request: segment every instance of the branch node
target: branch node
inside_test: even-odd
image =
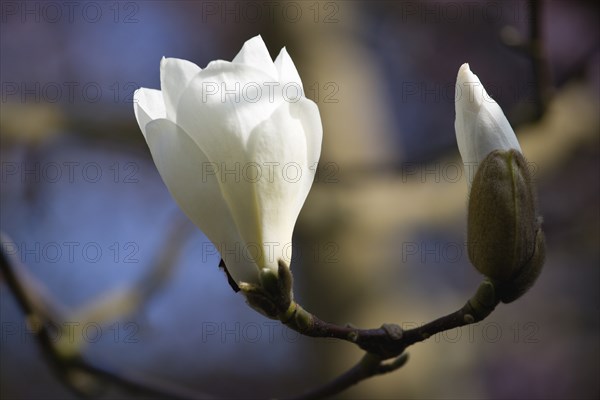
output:
[[[358,340],[359,336],[357,332],[355,331],[349,332],[347,336],[349,341],[356,343]]]
[[[465,314],[463,318],[465,323],[468,324],[474,323],[475,321],[475,319],[473,315],[469,314]]]
[[[395,324],[387,324],[387,323],[382,325],[382,329],[386,332],[389,337],[394,340],[399,340],[401,339],[403,335],[403,331],[401,327],[399,325]]]

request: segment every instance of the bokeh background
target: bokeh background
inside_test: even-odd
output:
[[[499,307],[484,323],[443,334],[410,348],[411,361],[398,372],[365,381],[338,398],[401,399],[446,399],[597,398],[599,394],[599,140],[600,46],[597,3],[592,1],[228,1],[160,1],[2,1],[0,19],[1,136],[1,230],[11,238],[3,250],[16,256],[56,300],[73,309],[134,286],[166,249],[181,253],[158,289],[135,311],[93,324],[84,331],[86,359],[157,382],[166,382],[209,398],[286,397],[325,382],[355,363],[362,353],[349,344],[303,338],[254,312],[231,290],[218,266],[219,257],[206,237],[184,218],[162,183],[133,114],[132,93],[138,87],[159,88],[159,62],[162,56],[185,58],[203,67],[213,59],[231,60],[246,39],[261,33],[273,57],[286,45],[302,77],[306,94],[318,103],[325,131],[319,174],[295,228],[293,266],[297,299],[307,308],[328,321],[370,327],[393,321],[408,329],[459,308],[474,291],[481,277],[469,264],[465,246],[466,185],[454,135],[454,83],[458,67],[466,61],[505,111],[516,131],[537,183],[547,242],[547,262],[538,283],[521,300]],[[0,395],[7,399],[75,398],[48,366],[10,290],[1,284]],[[104,397],[135,398],[136,394],[104,384]]]

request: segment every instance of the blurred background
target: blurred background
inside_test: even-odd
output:
[[[515,129],[536,181],[547,240],[547,259],[543,273],[531,291],[514,303],[502,305],[482,323],[441,334],[408,349],[412,359],[399,371],[363,382],[338,397],[360,399],[444,399],[599,398],[599,344],[599,141],[600,46],[597,1],[161,1],[92,2],[2,1],[0,18],[1,142],[1,230],[11,238],[3,250],[17,258],[56,300],[73,309],[134,286],[167,250],[176,253],[169,273],[136,310],[101,321],[69,321],[85,339],[85,356],[89,361],[195,392],[202,398],[285,397],[326,382],[355,363],[362,353],[350,344],[304,338],[246,307],[242,296],[234,294],[217,266],[220,258],[206,237],[185,219],[161,181],[133,113],[132,92],[139,87],[159,88],[159,63],[162,56],[188,59],[203,67],[213,59],[231,60],[247,39],[260,33],[274,58],[285,45],[301,75],[306,95],[319,105],[325,132],[318,176],[295,228],[293,264],[296,296],[302,305],[326,320],[366,327],[395,322],[408,329],[460,308],[473,293],[481,278],[469,263],[465,245],[467,188],[454,134],[454,83],[459,66],[466,61],[507,115]],[[1,283],[0,396],[7,399],[74,398],[46,362],[12,293]],[[101,394],[113,398],[135,398],[135,394],[107,384]]]

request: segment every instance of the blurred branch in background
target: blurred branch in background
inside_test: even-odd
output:
[[[69,311],[57,303],[53,298],[16,258],[4,251],[13,242],[2,233],[2,251],[0,255],[0,267],[5,280],[26,316],[28,323],[33,329],[44,354],[60,379],[77,394],[92,396],[100,394],[106,381],[140,393],[179,399],[206,397],[202,394],[189,392],[172,385],[153,383],[124,371],[118,371],[96,365],[82,357],[86,341],[71,339],[85,336],[68,332],[68,338],[55,343],[51,330],[68,322],[70,328],[76,320],[76,328],[91,323],[104,325],[123,316],[138,312],[158,289],[168,280],[168,276],[177,261],[181,246],[190,230],[190,225],[179,220],[174,226],[165,247],[148,273],[135,286],[112,291],[104,297],[74,311]],[[397,325],[384,324],[380,329],[361,330],[350,326],[342,327],[327,323],[313,316],[309,327],[295,325],[298,315],[305,312],[297,304],[287,325],[307,336],[336,338],[354,343],[367,352],[357,365],[325,385],[297,398],[314,399],[336,394],[361,381],[374,376],[395,371],[406,363],[408,356],[403,353],[406,347],[427,339],[440,332],[481,321],[491,313],[498,303],[491,284],[484,282],[473,297],[459,310],[415,329],[404,331]],[[393,362],[384,363],[385,359],[397,357]]]
[[[357,364],[347,371],[327,384],[299,396],[290,398],[287,400],[305,400],[325,398],[342,392],[354,385],[366,379],[382,374],[388,373],[396,370],[402,367],[408,360],[408,354],[403,354],[393,361],[389,363],[383,363],[380,357],[367,352]]]
[[[69,309],[58,302],[27,270],[17,257],[6,250],[15,243],[5,234],[1,232],[0,266],[4,282],[11,291],[25,315],[27,323],[35,334],[43,354],[56,374],[73,392],[87,397],[97,395],[106,390],[105,383],[116,384],[135,393],[172,398],[210,398],[210,396],[195,392],[190,392],[170,384],[158,383],[129,372],[98,365],[84,357],[86,342],[80,328],[91,324],[104,326],[120,318],[139,312],[169,279],[170,275],[177,263],[181,249],[192,230],[191,225],[181,218],[174,218],[174,222],[163,247],[159,251],[154,262],[140,279],[130,287],[126,287],[115,289],[88,304],[73,310]]]
[[[549,74],[548,62],[544,48],[543,33],[543,26],[544,22],[542,1],[536,0],[532,0],[527,3],[530,18],[529,31],[529,38],[526,39],[522,38],[518,31],[514,26],[508,25],[502,28],[500,35],[501,39],[506,46],[520,52],[530,60],[532,69],[532,75],[534,86],[533,98],[534,106],[531,117],[524,117],[529,121],[539,120],[543,116],[545,112],[554,90]]]

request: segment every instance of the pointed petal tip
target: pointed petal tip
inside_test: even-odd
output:
[[[166,65],[167,63],[167,59],[168,61],[167,57],[163,56],[162,57],[160,61],[160,70],[162,71]]]
[[[161,57],[159,68],[161,77],[163,75],[166,69],[168,62],[168,58],[164,56]]]
[[[283,46],[280,51],[277,57],[278,59],[281,55],[281,57],[289,59],[293,64],[293,61],[289,52],[288,51],[286,46]]]
[[[165,68],[174,58],[164,56],[161,58],[160,65],[161,70]]]
[[[168,57],[164,56],[161,58],[160,65],[161,69],[165,67],[167,64],[178,65],[182,65],[182,64],[189,67],[193,67],[200,68],[197,64],[193,62],[186,59],[174,57]]]
[[[276,79],[278,74],[268,49],[261,35],[257,35],[247,40],[243,45],[241,49],[232,61],[232,63],[239,64],[244,64],[264,71]]]
[[[479,82],[479,78],[470,70],[470,67],[469,63],[463,63],[459,69],[457,76],[457,81],[462,82]]]
[[[165,107],[162,94],[160,90],[144,88],[143,86],[134,91],[133,98],[134,114],[142,131],[145,136],[145,127],[152,120],[165,117]]]
[[[257,35],[252,37],[245,41],[243,47],[247,45],[251,45],[255,43],[264,46],[266,49],[266,44],[260,34]]]
[[[459,69],[456,80],[456,94],[455,101],[456,107],[461,107],[472,112],[477,112],[484,102],[493,102],[493,100],[487,93],[479,77],[470,70],[470,65],[467,63],[463,63]]]
[[[148,92],[153,90],[155,89],[151,89],[143,87],[139,87],[134,91],[133,96],[133,101],[134,105],[144,101],[147,96]]]
[[[291,58],[285,46],[281,48],[274,62],[275,63],[281,63],[284,59],[285,58]]]
[[[303,90],[302,80],[301,79],[298,72],[293,60],[288,52],[285,46],[280,49],[280,51],[274,62],[276,68],[279,74],[279,81],[283,83],[291,82],[299,86]]]

